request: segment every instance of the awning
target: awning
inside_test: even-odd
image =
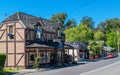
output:
[[[25,47],[28,48],[53,48],[55,47],[43,44],[42,44],[35,43],[31,44]]]
[[[116,50],[114,48],[110,47],[104,46],[104,51],[111,51]]]

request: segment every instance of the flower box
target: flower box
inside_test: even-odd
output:
[[[12,34],[8,34],[8,35],[10,39],[14,39],[14,35]]]

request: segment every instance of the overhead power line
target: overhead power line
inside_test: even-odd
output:
[[[77,8],[76,8],[66,11],[70,13],[80,9],[84,7],[88,6],[96,1],[97,0],[92,0],[82,5]]]

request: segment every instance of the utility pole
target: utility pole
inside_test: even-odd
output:
[[[118,54],[119,52],[119,35],[118,37],[119,33],[117,29],[117,40],[118,50]]]

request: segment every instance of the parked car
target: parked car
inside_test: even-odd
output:
[[[114,58],[116,56],[113,54],[107,54],[109,55],[105,56],[105,59]]]
[[[112,52],[114,55],[114,57],[118,57],[120,55],[116,52]]]

